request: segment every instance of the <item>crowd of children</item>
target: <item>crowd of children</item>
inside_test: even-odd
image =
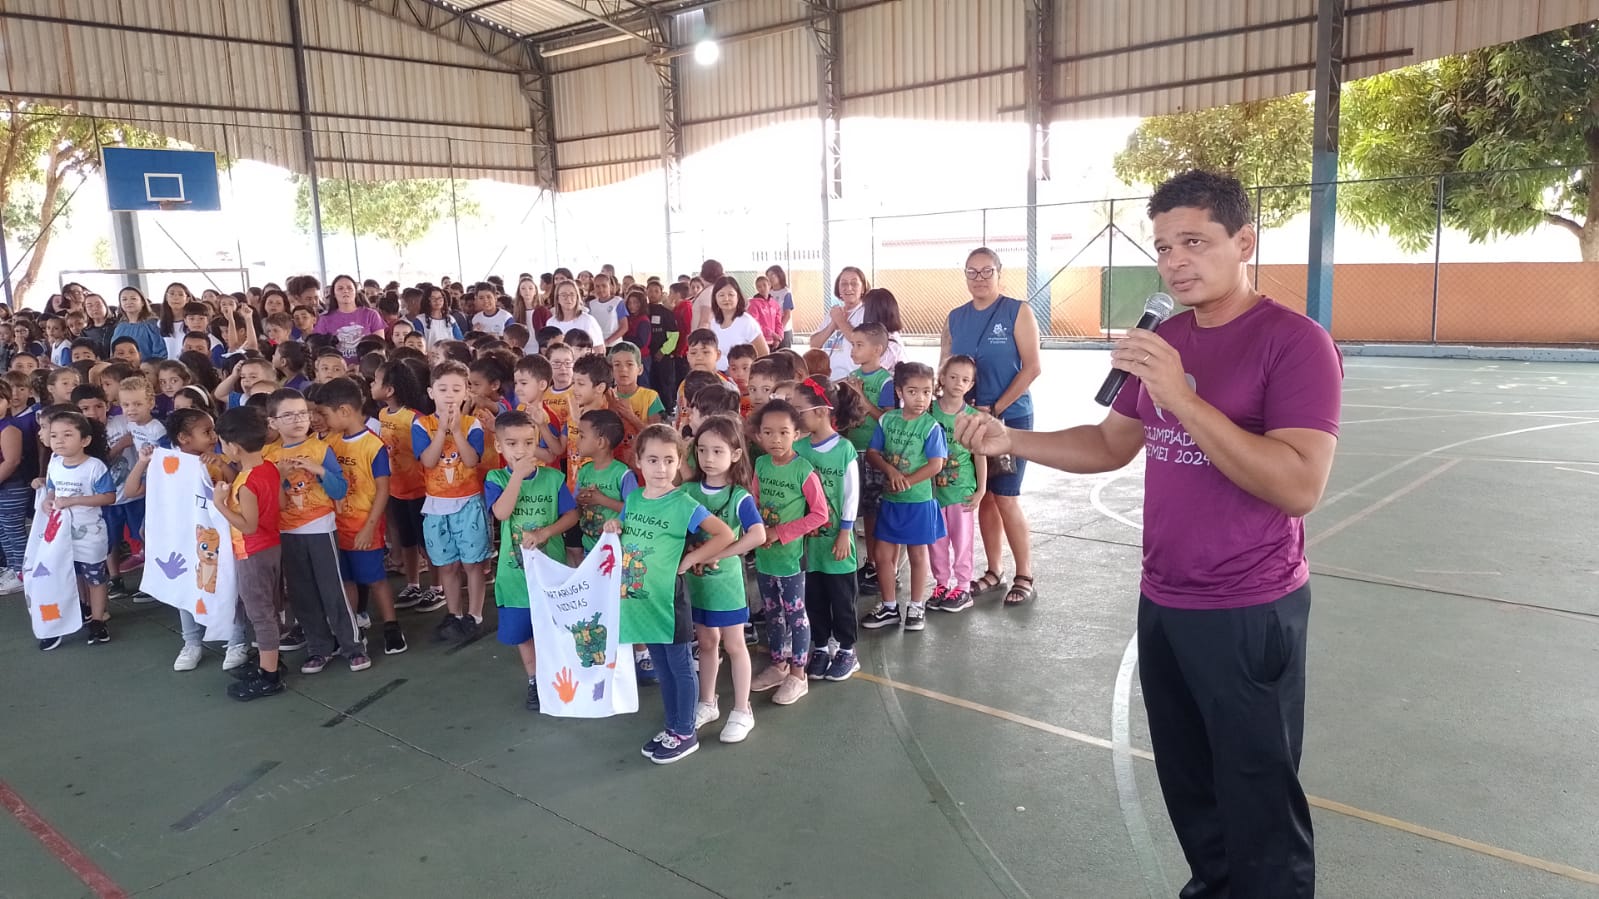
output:
[[[733,691],[720,741],[740,743],[755,726],[751,695],[769,691],[776,706],[799,702],[814,681],[844,681],[858,670],[857,627],[923,629],[927,611],[970,608],[974,511],[982,497],[983,462],[949,439],[976,374],[971,358],[880,367],[889,337],[880,324],[853,330],[851,377],[831,383],[827,354],[775,349],[781,334],[766,293],[752,298],[764,336],[723,351],[726,334],[689,328],[698,284],[559,270],[536,280],[525,274],[509,295],[499,280],[382,289],[341,275],[326,291],[309,275],[233,296],[169,285],[158,308],[131,286],[120,295],[121,322],[88,335],[83,317],[2,312],[0,402],[0,592],[15,592],[35,493],[71,520],[75,566],[90,644],[110,641],[108,596],[150,602],[127,575],[143,565],[145,475],[157,446],[196,456],[206,467],[231,530],[209,549],[236,554],[240,614],[223,656],[233,698],[248,701],[284,690],[285,653],[302,653],[297,672],[313,676],[340,658],[353,672],[369,668],[368,633],[388,656],[409,649],[398,611],[446,611],[432,629],[436,641],[478,640],[492,588],[498,640],[518,649],[528,680],[527,708],[538,709],[534,642],[522,548],[574,565],[609,531],[651,564],[624,587],[620,640],[632,644],[640,681],[659,682],[666,721],[643,755],[665,765],[697,750],[699,730],[722,719],[715,684],[725,656]],[[180,612],[182,644],[173,669],[191,671],[203,661],[201,625]],[[863,616],[857,608],[863,560],[883,571],[880,602]],[[748,649],[762,620],[770,662],[756,672]],[[891,575],[902,552],[911,562],[907,597]]]

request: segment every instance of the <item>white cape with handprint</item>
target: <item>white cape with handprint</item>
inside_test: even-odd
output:
[[[638,711],[638,693],[631,648],[618,645],[621,592],[621,551],[618,536],[606,533],[576,569],[553,561],[542,551],[522,550],[537,659],[537,675],[541,712],[557,717],[598,718]]]
[[[145,567],[140,589],[165,603],[191,613],[204,628],[207,641],[232,639],[238,599],[231,528],[216,506],[212,483],[205,467],[198,457],[166,449],[155,449],[146,477]]]
[[[35,512],[23,561],[19,571],[35,637],[44,640],[68,636],[82,628],[83,621],[74,565],[71,534],[70,511],[46,511],[44,507],[46,492],[41,490],[36,493]]]

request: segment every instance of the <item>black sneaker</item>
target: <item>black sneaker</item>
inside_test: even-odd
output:
[[[880,587],[878,581],[878,574],[875,565],[868,563],[860,569],[858,576],[858,590],[864,594],[880,594]]]
[[[749,619],[750,625],[757,625],[765,623],[767,618],[763,607],[752,612]]]
[[[418,603],[413,607],[419,612],[430,612],[445,607],[447,603],[444,594],[438,587],[433,588],[424,588],[424,592]]]
[[[540,710],[540,702],[538,689],[538,685],[534,682],[529,682],[527,691],[526,710],[536,712]]]
[[[303,629],[300,625],[296,625],[280,635],[279,646],[279,652],[291,652],[300,650],[305,648],[306,640]]]
[[[108,580],[107,585],[107,592],[109,597],[118,598],[123,598],[127,596],[132,592],[125,584],[124,580],[119,576]]]
[[[463,642],[474,639],[480,635],[482,624],[469,614],[456,619],[454,629],[451,636]]]
[[[459,619],[455,615],[447,613],[444,617],[434,629],[434,638],[438,641],[446,641],[454,638],[456,631],[456,626]]]
[[[747,645],[752,645],[756,643],[758,639],[757,634],[756,627],[753,622],[748,622],[743,625],[744,635],[744,640]]]
[[[409,648],[398,622],[387,622],[384,626],[384,654],[398,654],[403,653]]]
[[[262,675],[262,669],[259,668],[259,657],[252,654],[243,665],[225,672],[237,681],[248,681]]]
[[[943,612],[957,613],[974,606],[974,600],[969,592],[958,588],[949,592],[940,608]]]
[[[53,638],[41,639],[38,642],[39,649],[46,652],[51,651],[61,646],[63,642],[63,638],[58,636]]]
[[[861,626],[868,629],[877,629],[890,626],[897,626],[900,621],[900,613],[898,608],[888,608],[883,603],[879,603],[860,622]]]
[[[227,692],[230,697],[240,701],[249,701],[283,692],[284,686],[279,672],[265,672],[258,669],[253,677],[228,685]]]
[[[811,680],[822,680],[831,664],[831,658],[826,648],[822,647],[813,649],[806,671],[807,677]]]
[[[90,620],[88,623],[88,634],[87,643],[91,645],[111,642],[111,637],[108,628],[105,622],[100,620]]]
[[[394,609],[406,609],[415,607],[423,601],[425,589],[415,585],[408,585],[400,591],[394,602]]]

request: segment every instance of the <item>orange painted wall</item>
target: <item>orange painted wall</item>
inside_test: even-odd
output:
[[[1438,268],[1438,341],[1446,343],[1599,344],[1599,263],[1447,263]],[[1432,338],[1434,265],[1421,264],[1339,264],[1335,271],[1333,333],[1336,339],[1359,342],[1429,342]],[[873,284],[895,291],[907,333],[937,334],[950,310],[968,299],[958,270],[879,270]],[[1051,285],[1051,321],[1045,333],[1056,337],[1100,337],[1101,273],[1100,267],[1065,269]],[[1284,304],[1303,311],[1307,270],[1305,265],[1268,265],[1260,267],[1259,288]],[[799,303],[795,318],[796,331],[808,332],[820,321],[820,273],[795,271],[792,286]],[[1025,296],[1025,272],[1005,270],[1001,286],[1008,296]]]

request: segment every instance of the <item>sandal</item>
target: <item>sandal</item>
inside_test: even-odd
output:
[[[1012,584],[1004,599],[1004,605],[1009,606],[1022,605],[1035,599],[1037,594],[1032,576],[1016,575],[1013,579]]]
[[[970,582],[969,593],[975,595],[988,592],[1002,585],[1002,575],[992,569],[987,569],[979,579]]]

